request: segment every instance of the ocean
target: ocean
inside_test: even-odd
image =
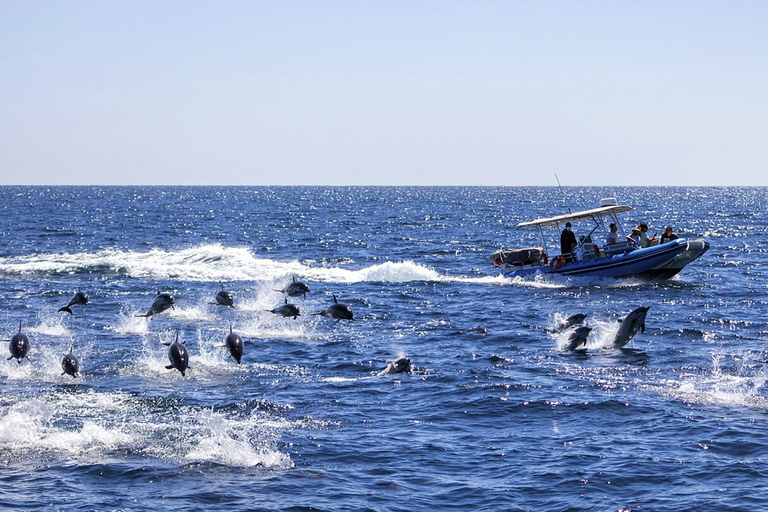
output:
[[[501,511],[740,511],[768,509],[768,391],[767,387],[768,188],[543,187],[46,187],[0,186],[0,338],[7,340],[20,329],[30,338],[29,361],[0,360],[0,508],[34,510],[178,510],[353,511],[474,510]],[[623,216],[625,230],[644,220],[660,235],[667,223],[682,237],[704,237],[712,248],[669,281],[546,278],[504,279],[488,259],[493,250],[538,245],[536,231],[517,229],[516,223],[598,206],[605,196],[634,208]],[[549,332],[561,318],[583,312],[592,328],[587,351],[563,351],[563,335]],[[622,317],[639,306],[650,306],[645,329],[622,351],[608,347]],[[283,288],[295,278],[310,286],[308,296],[289,299],[301,309],[299,318],[283,318],[269,311],[284,303]],[[191,355],[186,376],[168,366],[167,345],[178,336]],[[354,311],[354,322],[312,315],[332,305],[334,296]],[[245,354],[239,366],[223,347],[230,328],[244,339]],[[159,292],[173,294],[176,307],[148,318],[141,318]],[[80,361],[80,377],[62,375],[61,360],[71,345]],[[89,293],[89,304],[72,306],[73,315],[58,311],[78,289]],[[414,373],[381,374],[399,356],[411,359]],[[215,305],[214,296],[223,286],[234,294],[234,309]]]

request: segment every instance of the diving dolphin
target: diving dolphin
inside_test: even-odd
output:
[[[225,291],[223,283],[221,283],[221,290],[216,293],[215,299],[217,304],[223,306],[234,307],[233,301],[234,301],[233,295],[229,291]]]
[[[284,304],[278,307],[271,310],[266,310],[272,313],[277,314],[284,317],[293,317],[294,321],[300,314],[299,308],[296,305],[288,303],[286,296]]]
[[[30,343],[28,338],[25,334],[21,332],[21,321],[19,327],[19,331],[11,337],[9,345],[11,356],[7,358],[7,360],[16,359],[19,365],[23,359],[26,358],[30,347]]]
[[[244,354],[244,345],[242,340],[240,336],[232,332],[232,328],[230,325],[230,332],[227,336],[225,340],[225,344],[228,351],[231,356],[240,364],[242,358]]]
[[[612,342],[612,348],[622,348],[628,344],[637,333],[639,331],[644,332],[645,328],[645,322],[646,316],[650,307],[640,307],[631,312],[622,321],[620,319],[621,325]]]
[[[79,369],[79,362],[78,358],[74,355],[73,350],[73,346],[71,343],[70,346],[69,353],[65,355],[62,360],[61,364],[63,371],[62,376],[66,374],[70,375],[74,378],[78,377]]]
[[[387,367],[378,374],[381,375],[385,375],[403,373],[412,373],[413,369],[410,358],[401,357],[389,363]]]
[[[189,368],[188,363],[189,357],[186,348],[182,342],[180,343],[178,339],[179,336],[177,331],[176,336],[176,340],[169,345],[168,356],[171,363],[164,368],[169,369],[177,369],[185,377],[185,371]]]
[[[567,343],[566,350],[573,351],[582,348],[586,348],[587,338],[588,334],[591,332],[592,328],[584,326],[579,326],[574,329],[570,334]]]
[[[173,296],[167,293],[158,293],[152,304],[146,314],[136,315],[139,317],[149,317],[156,314],[160,313],[170,308],[174,309],[174,300]]]
[[[295,275],[292,282],[288,286],[281,290],[275,290],[285,294],[290,297],[295,297],[303,295],[306,300],[306,294],[311,291],[308,286],[303,282],[297,281]]]
[[[70,300],[67,305],[59,309],[58,312],[66,312],[72,314],[71,306],[76,305],[86,305],[89,300],[87,293],[82,291],[78,290]]]
[[[337,323],[342,320],[347,320],[354,321],[353,312],[349,306],[345,304],[339,303],[334,293],[333,295],[334,303],[324,310],[313,314],[335,319],[336,319]]]
[[[587,315],[579,313],[570,316],[567,318],[558,322],[554,329],[548,331],[555,333],[564,331],[569,328],[575,325],[583,323]]]

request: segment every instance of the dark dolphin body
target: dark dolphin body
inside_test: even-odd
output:
[[[413,373],[413,367],[409,358],[401,357],[394,361],[390,362],[386,368],[379,373],[379,375],[384,375],[404,373]]]
[[[21,363],[22,359],[26,358],[30,347],[30,343],[28,338],[25,334],[21,332],[21,323],[20,323],[18,332],[13,335],[9,341],[9,348],[11,355],[7,360],[16,359],[19,364]]]
[[[62,375],[70,375],[75,378],[78,376],[79,370],[79,362],[78,358],[74,355],[73,351],[73,347],[74,346],[70,345],[69,353],[64,356],[61,363],[63,371]]]
[[[573,351],[586,346],[587,338],[592,329],[589,327],[583,326],[579,326],[574,329],[570,334],[567,343],[566,350]]]
[[[173,296],[167,293],[159,293],[154,300],[152,304],[146,314],[138,315],[136,316],[143,317],[149,317],[156,314],[160,313],[170,308],[174,309],[174,300]]]
[[[639,331],[644,333],[645,327],[645,320],[650,307],[640,307],[631,312],[622,320],[620,320],[621,324],[617,333],[614,338],[612,345],[613,348],[622,348],[628,344]]]
[[[308,286],[303,282],[297,281],[294,275],[293,282],[288,285],[288,286],[281,290],[276,290],[287,295],[287,296],[292,297],[303,296],[306,300],[306,294],[311,291]]]
[[[551,330],[551,332],[561,332],[573,326],[573,325],[582,324],[586,318],[586,314],[579,313],[572,315],[564,320],[561,320],[554,329]]]
[[[225,340],[225,344],[228,351],[231,356],[240,364],[242,358],[244,354],[244,345],[242,340],[240,336],[232,332],[232,327],[230,327],[230,332],[227,336]]]
[[[223,306],[234,307],[234,298],[231,292],[225,290],[222,282],[221,286],[221,290],[216,293],[215,299],[217,304]]]
[[[189,358],[188,353],[184,344],[178,341],[178,332],[175,341],[169,346],[168,356],[171,364],[166,366],[166,369],[177,369],[185,377],[185,372],[188,368],[188,362]]]
[[[277,314],[284,317],[293,317],[294,321],[300,314],[300,310],[296,305],[288,303],[287,297],[284,304],[278,307],[268,311],[272,313]]]
[[[335,319],[338,321],[345,320],[354,321],[353,313],[350,307],[346,304],[338,303],[336,296],[333,293],[334,304],[333,304],[324,310],[313,314]]]
[[[78,290],[70,300],[67,305],[59,309],[58,312],[66,312],[72,314],[71,306],[76,305],[86,305],[89,300],[87,293],[82,291]]]

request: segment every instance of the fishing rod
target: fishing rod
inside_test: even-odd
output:
[[[569,213],[570,214],[572,214],[572,210],[569,204],[568,203],[568,198],[562,186],[556,173],[554,173],[555,176],[559,187],[561,191],[563,194]]]

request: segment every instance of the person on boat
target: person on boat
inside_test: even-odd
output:
[[[607,235],[606,240],[606,245],[617,244],[621,242],[618,232],[618,227],[616,223],[611,223],[609,227],[610,227],[610,231]]]
[[[656,234],[649,238],[647,235],[648,229],[649,229],[647,223],[641,222],[637,227],[640,231],[640,241],[641,239],[640,247],[642,248],[649,247],[655,243],[656,239]]]
[[[675,240],[679,238],[676,234],[673,233],[673,229],[672,226],[666,226],[665,230],[662,234],[660,239],[660,243],[663,244],[673,240]]]
[[[639,248],[641,247],[641,230],[638,228],[633,228],[630,235],[629,234],[626,238],[631,241]]]
[[[573,261],[572,252],[577,245],[577,241],[575,235],[571,229],[571,223],[567,222],[564,229],[561,234],[561,254],[566,257],[566,261]]]

